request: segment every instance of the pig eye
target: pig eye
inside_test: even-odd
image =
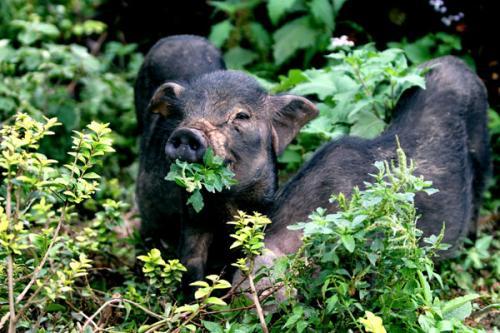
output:
[[[250,115],[248,113],[244,112],[238,112],[235,117],[234,119],[239,120],[246,120],[250,119]]]

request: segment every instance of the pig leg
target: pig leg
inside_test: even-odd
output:
[[[181,262],[187,267],[187,273],[185,283],[187,284],[191,282],[201,280],[204,278],[208,255],[208,250],[213,240],[213,232],[199,226],[190,224],[184,227],[181,234],[180,251]]]

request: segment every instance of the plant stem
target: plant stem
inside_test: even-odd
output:
[[[156,318],[162,320],[165,318],[157,314],[145,307],[133,301],[127,299],[123,299],[121,300],[125,303],[128,303],[138,308],[151,316]]]
[[[41,261],[38,266],[34,270],[32,278],[23,290],[16,299],[16,303],[20,303],[36,280],[39,274],[48,258],[50,251],[56,242],[59,232],[64,221],[65,211],[66,213],[67,204],[62,209],[60,218],[57,226],[50,243]]]
[[[0,330],[1,330],[9,318],[10,314],[10,312],[8,312],[4,314],[0,320]]]
[[[41,283],[39,287],[33,292],[25,303],[19,310],[16,315],[15,320],[16,323],[28,308],[33,301],[36,296],[40,293],[47,282],[47,280],[46,280],[42,283]]]
[[[8,333],[16,333],[16,319],[14,293],[14,271],[13,267],[14,259],[13,254],[11,249],[9,248],[7,258],[7,268],[8,288],[9,310],[10,316]],[[12,185],[10,177],[10,170],[7,170],[9,175],[7,180],[6,199],[6,216],[9,223],[9,227],[12,231],[12,223],[11,219],[12,215]]]
[[[16,332],[16,322],[15,303],[14,296],[13,269],[13,257],[11,253],[9,253],[7,259],[7,266],[8,284],[9,306],[10,317],[9,324],[9,328],[8,333],[12,333]]]
[[[252,273],[248,272],[248,278],[252,294],[252,295],[256,309],[260,322],[262,330],[264,333],[268,333],[269,331],[266,324],[263,312],[258,296],[254,283]]]
[[[186,325],[199,315],[199,314],[204,308],[203,306],[199,306],[201,307],[196,311],[191,314],[182,324],[173,331],[173,333],[179,333],[182,327],[186,326]],[[163,323],[164,321],[160,322]],[[157,324],[159,323],[154,323]]]
[[[88,317],[83,326],[81,330],[83,332],[84,332],[86,327],[90,324],[97,315],[108,306],[114,303],[121,302],[121,298],[112,298],[104,303],[103,305],[96,310],[96,312],[89,317]]]
[[[432,296],[429,285],[422,272],[423,271],[417,270],[417,274],[423,293],[424,299],[426,303],[427,306],[431,306],[432,304]]]

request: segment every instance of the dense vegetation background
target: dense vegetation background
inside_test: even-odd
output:
[[[164,261],[154,251],[142,257],[147,278],[134,275],[136,235],[132,230],[137,221],[133,197],[138,150],[132,86],[144,54],[161,36],[183,33],[207,36],[222,50],[230,68],[247,70],[273,92],[289,90],[316,100],[322,115],[305,129],[280,159],[283,178],[294,171],[322,143],[340,135],[374,136],[382,131],[400,94],[386,94],[388,87],[406,88],[421,84],[418,74],[407,67],[446,54],[458,55],[477,71],[489,90],[491,143],[493,148],[494,171],[483,209],[480,236],[456,259],[435,268],[428,261],[417,259],[428,255],[416,248],[404,253],[386,252],[385,268],[391,272],[406,255],[409,269],[400,278],[406,284],[392,287],[400,293],[389,294],[387,289],[370,286],[377,291],[372,296],[365,285],[371,279],[339,277],[335,288],[325,281],[302,300],[283,304],[279,317],[270,315],[266,318],[273,331],[345,330],[381,332],[380,317],[389,332],[404,327],[407,332],[475,331],[463,325],[465,317],[469,326],[497,330],[500,264],[498,220],[500,203],[499,161],[500,116],[499,51],[489,33],[498,30],[491,1],[427,1],[293,0],[159,1],[147,3],[128,0],[34,1],[8,0],[0,2],[0,116],[2,144],[0,205],[0,326],[4,329],[16,321],[19,331],[93,331],[113,327],[117,331],[175,330],[178,325],[185,331],[202,328],[211,332],[251,332],[260,330],[258,319],[252,311],[223,311],[224,296],[211,296],[214,289],[228,287],[212,275],[210,284],[198,284],[206,289],[196,306],[181,307],[183,301],[173,296],[183,268],[177,261]],[[301,291],[307,271],[297,259],[281,265],[298,274],[286,277]],[[337,240],[348,251],[337,255],[351,257],[359,230],[352,230],[352,237]],[[333,48],[331,38],[344,35],[356,45]],[[403,300],[400,305],[383,303],[384,297]],[[228,305],[233,308],[251,308],[241,300]],[[43,116],[58,119],[59,127],[53,121],[43,126]],[[358,320],[367,310],[380,315]],[[353,203],[351,214],[365,214]],[[334,270],[357,270],[347,264]],[[258,226],[260,218],[246,216]],[[317,244],[310,244],[309,252],[315,253]],[[321,234],[315,240],[321,244],[326,242]],[[407,58],[400,52],[387,47],[403,49]],[[398,315],[401,306],[410,310]],[[9,316],[13,303],[16,316]],[[378,304],[370,310],[365,304]],[[94,122],[109,123],[109,128]],[[110,139],[116,152],[111,153]]]

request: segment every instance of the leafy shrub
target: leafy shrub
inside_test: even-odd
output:
[[[442,32],[428,34],[410,43],[406,38],[399,42],[391,42],[387,45],[392,48],[398,48],[404,50],[409,60],[414,64],[420,64],[435,58],[452,54],[460,57],[473,68],[475,68],[475,63],[471,56],[463,51],[461,39],[458,35],[454,35]]]
[[[76,132],[72,140],[71,163],[65,164],[62,168],[58,168],[55,161],[38,152],[41,140],[48,135],[54,134],[52,127],[60,125],[54,117],[43,122],[38,122],[25,114],[20,113],[15,116],[15,121],[12,125],[5,123],[0,131],[0,144],[2,151],[0,166],[2,172],[0,220],[0,255],[2,267],[7,267],[0,294],[3,303],[9,305],[9,317],[5,316],[2,321],[9,318],[9,332],[18,322],[21,327],[27,327],[23,321],[27,314],[43,316],[58,299],[67,299],[75,289],[75,285],[78,279],[87,275],[91,261],[87,256],[87,244],[84,229],[81,235],[74,235],[77,240],[80,236],[81,243],[73,243],[71,233],[60,234],[75,218],[75,206],[91,196],[96,191],[100,177],[93,170],[101,157],[110,152],[115,151],[111,147],[110,131],[107,125],[94,122],[88,125],[86,132]],[[99,219],[93,227],[100,227]],[[70,246],[63,250],[64,243]]]
[[[384,51],[376,51],[371,44],[352,50],[346,48],[327,55],[332,63],[322,69],[296,70],[291,70],[286,77],[282,76],[279,84],[272,89],[276,91],[285,91],[317,98],[320,115],[301,130],[295,144],[289,146],[280,159],[281,163],[286,163],[289,169],[297,168],[309,154],[315,150],[320,144],[345,135],[352,135],[368,138],[373,138],[382,132],[391,117],[391,112],[404,91],[415,86],[425,88],[425,83],[422,71],[409,66],[406,59],[404,52],[398,49],[388,49]]]
[[[44,1],[35,1],[29,5],[21,1],[9,0],[1,3],[11,20],[1,21],[2,37],[0,41],[0,119],[5,121],[21,111],[41,120],[42,116],[57,117],[63,126],[56,129],[58,135],[42,142],[42,152],[47,153],[60,161],[68,159],[65,153],[71,146],[68,134],[83,127],[83,125],[97,119],[111,124],[116,148],[121,154],[111,156],[103,171],[108,177],[129,176],[123,169],[133,163],[136,152],[136,139],[134,135],[135,117],[133,110],[133,92],[131,86],[143,57],[135,52],[135,45],[125,45],[115,42],[104,43],[106,39],[106,24],[87,18],[93,14],[97,1],[87,1],[78,6],[71,1],[62,1],[58,4],[48,4]]]
[[[346,0],[264,0],[242,1],[224,0],[226,1],[213,1],[209,3],[226,15],[227,19],[213,25],[209,38],[217,46],[225,49],[224,58],[230,68],[251,68],[263,74],[273,72],[292,58],[297,56],[301,50],[304,54],[304,67],[309,66],[311,59],[317,54],[323,51],[328,47],[330,38],[335,28],[336,17]],[[255,20],[254,14],[264,6],[271,26],[274,32],[270,33],[262,23]],[[291,18],[285,21],[284,17]]]

